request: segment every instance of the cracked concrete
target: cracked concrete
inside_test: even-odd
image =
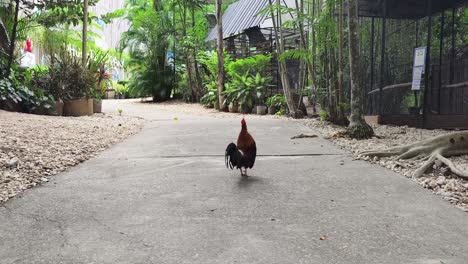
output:
[[[435,263],[458,264],[467,263],[468,226],[465,214],[406,178],[379,167],[360,161],[356,161],[321,138],[290,140],[290,136],[311,132],[294,122],[282,120],[246,120],[257,142],[260,155],[249,179],[240,178],[239,172],[225,169],[223,153],[225,146],[236,139],[240,124],[238,117],[222,119],[178,115],[179,121],[148,122],[141,133],[115,146],[96,157],[51,179],[49,183],[28,191],[0,207],[0,263],[207,263],[341,263],[418,264]],[[154,112],[154,119],[172,119],[172,113]],[[144,116],[151,120],[152,114],[146,106]],[[321,235],[327,235],[327,240],[320,240]]]

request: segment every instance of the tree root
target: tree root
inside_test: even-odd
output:
[[[340,131],[330,136],[324,138],[327,139],[332,140],[340,138],[344,138],[348,136],[347,131]]]
[[[301,134],[299,135],[298,135],[291,137],[291,139],[295,139],[306,138],[315,138],[319,136],[317,135]]]
[[[361,122],[351,122],[351,123],[347,128],[347,133],[349,137],[356,139],[368,139],[373,137],[374,136],[374,132],[371,126],[366,123],[363,121]]]
[[[414,172],[413,177],[417,178],[422,176],[429,168],[431,168],[435,161],[438,160],[447,166],[452,172],[460,177],[468,180],[468,172],[463,171],[456,167],[447,157],[468,154],[468,131],[461,132],[457,132],[430,138],[416,143],[389,149],[382,151],[366,151],[359,154],[360,156],[379,157],[391,157],[396,156],[395,160],[409,159],[425,161],[421,167]]]

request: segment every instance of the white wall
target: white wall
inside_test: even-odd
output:
[[[117,48],[122,33],[128,30],[129,26],[128,21],[120,19],[115,19],[111,24],[107,24],[102,31],[94,28],[92,30],[102,36],[101,40],[97,39],[96,41],[104,48]],[[97,6],[90,7],[90,12],[97,16],[112,12],[116,10],[124,7],[124,0],[101,0],[95,5]]]

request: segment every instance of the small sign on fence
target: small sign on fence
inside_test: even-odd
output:
[[[414,55],[414,63],[413,67],[416,67],[425,66],[425,62],[426,56],[427,47],[417,47],[419,48],[415,48]]]
[[[421,90],[421,85],[422,77],[424,73],[425,64],[426,57],[427,47],[417,47],[419,48],[415,48],[414,55],[413,71],[412,86],[412,90]]]
[[[422,76],[424,71],[424,67],[420,66],[418,67],[414,67],[413,70],[412,86],[412,90],[421,90],[421,84]]]

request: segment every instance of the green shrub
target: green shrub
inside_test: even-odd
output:
[[[322,109],[319,113],[319,116],[321,121],[325,121],[329,119],[329,115],[327,111],[323,110]]]
[[[0,79],[0,101],[10,101],[17,105],[22,111],[27,112],[33,112],[36,108],[41,107],[48,109],[51,108],[51,101],[54,99],[39,89],[31,89],[24,85],[26,77],[18,73],[13,70],[8,78]]]
[[[233,77],[236,75],[248,74],[254,76],[258,74],[262,76],[267,76],[267,70],[271,60],[272,55],[266,55],[260,54],[256,55],[246,58],[237,60],[226,64],[226,70],[229,77]]]
[[[218,76],[218,61],[217,52],[215,51],[207,51],[205,52],[201,52],[198,54],[197,61],[202,68],[204,70],[200,73],[202,73],[202,77],[204,81],[205,82],[214,81],[212,80],[217,80]],[[226,52],[224,52],[224,65],[226,70],[232,62],[232,59],[230,55]]]
[[[61,100],[59,99],[69,100],[85,98],[91,96],[95,89],[97,82],[95,73],[87,68],[82,66],[81,58],[76,57],[63,49],[58,55],[54,57],[54,63],[49,66],[50,82],[46,91],[49,94],[53,96],[55,100]]]
[[[284,108],[288,105],[287,104],[285,96],[282,94],[275,94],[267,99],[266,104],[266,105],[270,107],[273,106],[279,109]]]
[[[207,88],[207,92],[205,94],[200,100],[201,103],[205,106],[210,107],[214,107],[217,103],[219,99],[218,98],[218,91],[217,87],[218,85],[216,81],[212,81],[212,82],[206,84]]]

